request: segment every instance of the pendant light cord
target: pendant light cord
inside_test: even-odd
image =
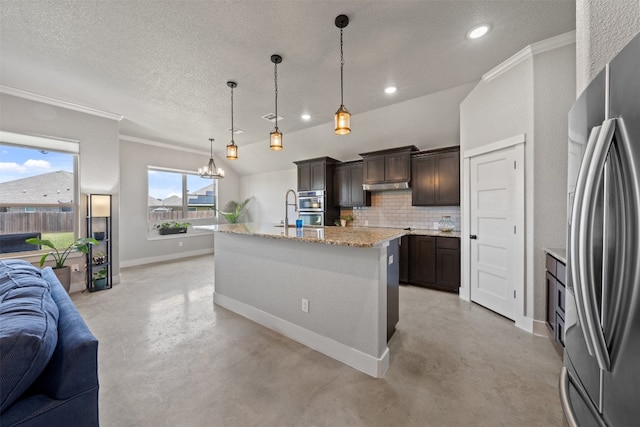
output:
[[[234,109],[233,96],[233,85],[231,88],[231,134],[231,141],[232,145],[235,145],[234,138],[234,120],[233,113]]]
[[[213,155],[212,146],[214,139],[210,138],[209,140],[210,140],[211,159],[213,159]]]
[[[343,69],[344,65],[343,46],[343,30],[341,27],[340,32],[340,52],[341,66],[340,70],[341,78],[340,77],[341,85],[341,105],[344,105],[343,98]]]
[[[278,109],[277,111],[278,103],[278,90],[277,67],[277,63],[278,62],[274,63],[274,71],[275,91],[275,125],[276,131],[278,128]]]

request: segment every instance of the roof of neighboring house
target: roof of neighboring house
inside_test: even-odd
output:
[[[153,197],[148,197],[148,206],[162,206],[163,202],[163,201]]]
[[[190,192],[189,193],[188,195],[207,195],[207,192],[213,192],[214,190],[214,184],[212,183],[208,185],[204,187],[203,187],[198,190]]]
[[[73,203],[74,190],[73,173],[65,171],[57,171],[48,173],[1,183],[0,184],[0,204],[19,204],[23,205],[42,204],[46,204]]]
[[[182,200],[181,196],[173,195],[166,198],[162,201],[162,205],[167,206],[183,205],[182,204]]]

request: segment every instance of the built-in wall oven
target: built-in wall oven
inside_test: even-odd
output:
[[[317,191],[308,191],[298,192],[298,210],[300,217],[303,221],[303,225],[308,226],[325,226],[325,220],[326,198],[326,192],[321,190]]]

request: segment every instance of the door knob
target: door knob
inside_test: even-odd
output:
[[[475,239],[473,240],[477,239],[477,235],[470,235],[470,239]]]

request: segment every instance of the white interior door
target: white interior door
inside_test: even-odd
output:
[[[470,244],[470,274],[471,300],[492,310],[510,319],[515,320],[516,312],[516,289],[522,289],[523,278],[519,271],[520,262],[517,257],[524,257],[524,248],[519,247],[522,240],[516,235],[525,231],[517,229],[519,209],[524,209],[524,192],[517,186],[519,175],[524,173],[524,164],[518,165],[519,151],[515,146],[502,149],[470,158]]]

